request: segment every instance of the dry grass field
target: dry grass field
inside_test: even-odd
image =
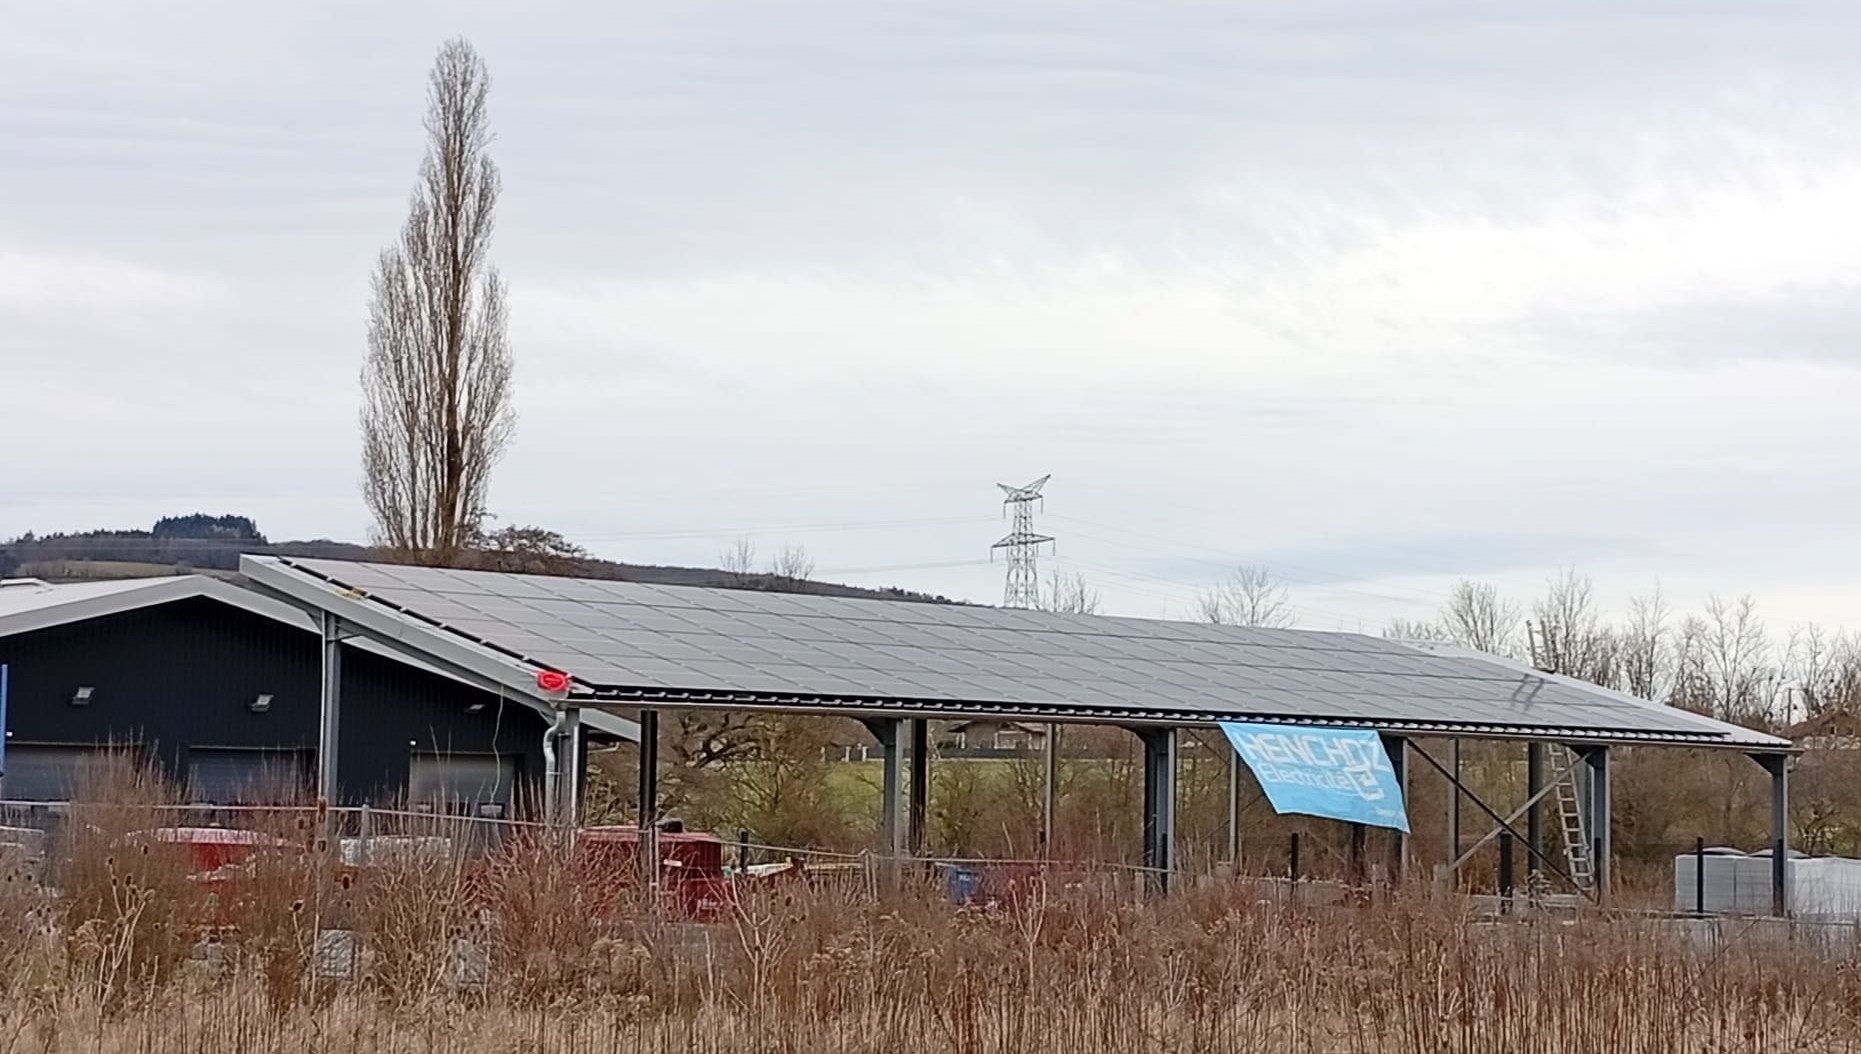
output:
[[[21,880],[8,881],[0,914],[0,1052],[502,1051],[939,1051],[1608,1052],[1861,1051],[1861,961],[1776,931],[1753,929],[1716,948],[1693,944],[1659,921],[1622,918],[1487,921],[1427,900],[1325,908],[1252,902],[1229,887],[1204,887],[1155,903],[1102,887],[1049,890],[987,910],[953,908],[927,893],[877,897],[862,889],[775,889],[747,898],[722,923],[684,923],[631,904],[603,916],[545,850],[507,860],[473,883],[448,866],[389,863],[360,878],[330,881],[304,859],[259,864],[259,880],[228,908],[237,927],[203,950],[192,915],[198,894],[160,852],[116,857],[102,850],[66,862],[67,895],[52,901]],[[317,933],[335,926],[356,935],[354,973],[319,961]]]
[[[519,842],[470,866],[447,856],[394,858],[347,870],[332,865],[314,816],[277,822],[282,844],[209,895],[176,848],[135,837],[162,821],[136,787],[115,787],[109,805],[77,805],[49,861],[16,861],[0,882],[0,1052],[249,1054],[255,1051],[402,1052],[609,1051],[1048,1052],[1201,1051],[1403,1054],[1861,1051],[1861,964],[1848,941],[1735,922],[1716,945],[1692,940],[1670,921],[1637,916],[1479,918],[1458,899],[1381,899],[1376,903],[1263,902],[1247,887],[1209,880],[1161,901],[1135,897],[1128,882],[1056,884],[988,908],[954,907],[929,889],[775,885],[747,894],[717,923],[687,923],[575,870],[565,855],[539,842]]]

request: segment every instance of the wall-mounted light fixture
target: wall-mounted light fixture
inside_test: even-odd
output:
[[[466,705],[465,712],[469,714],[476,714],[482,712],[486,707],[486,703],[481,700],[474,701]]]
[[[70,700],[70,706],[88,706],[94,693],[94,686],[80,686],[75,691]]]
[[[254,713],[267,713],[271,707],[273,696],[267,693],[256,696],[248,705],[248,709]]]

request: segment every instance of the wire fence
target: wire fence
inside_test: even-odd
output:
[[[530,840],[553,837],[557,832],[538,822],[461,811],[303,805],[150,804],[133,806],[149,828],[175,842],[329,849],[344,866],[363,866],[416,855],[478,862]],[[668,831],[659,836],[668,844],[684,838],[708,846],[699,854],[659,851],[683,876],[706,875],[717,879],[803,877],[818,881],[842,879],[875,887],[901,880],[936,885],[953,900],[968,902],[1010,898],[1033,884],[1128,883],[1134,890],[1156,885],[1163,873],[1143,865],[1108,860],[835,850],[758,840],[741,831],[735,837]],[[1591,898],[1553,883],[1520,854],[1520,868],[1499,868],[1491,881],[1471,883],[1441,876],[1421,860],[1399,865],[1374,853],[1357,867],[1311,874],[1296,834],[1282,847],[1251,843],[1249,867],[1235,868],[1227,861],[1202,861],[1167,876],[1174,885],[1226,883],[1259,900],[1298,901],[1311,905],[1361,901],[1420,887],[1461,898],[1471,910],[1482,915],[1565,914],[1594,909]],[[1617,897],[1612,909],[1619,914],[1696,920],[1753,919],[1774,913],[1770,858],[1710,848],[1699,841],[1644,865],[1637,887]],[[1836,877],[1856,885],[1847,901],[1831,888],[1817,859],[1791,859],[1790,914],[1799,925],[1853,943],[1861,917],[1861,862]],[[86,810],[108,805],[0,800],[0,845],[49,859],[72,823],[85,823]],[[613,844],[604,861],[632,866],[639,840],[631,828],[584,828],[571,839]],[[1716,924],[1696,928],[1702,940],[1724,940],[1725,928]]]
[[[523,836],[535,836],[547,830],[544,825],[529,821],[417,809],[291,805],[115,804],[0,800],[0,843],[48,855],[74,824],[95,824],[99,810],[129,811],[152,835],[169,841],[186,843],[334,849],[344,864],[362,864],[382,853],[418,851],[470,859],[486,857]]]

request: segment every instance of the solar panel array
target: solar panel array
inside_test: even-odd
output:
[[[968,606],[827,597],[315,560],[280,560],[341,591],[350,591],[542,666],[568,672],[582,685],[611,696],[668,691],[1027,707],[1130,713],[1190,713],[1217,717],[1476,726],[1715,740],[1734,729],[1719,722],[1481,659],[1433,654],[1397,642],[1356,634],[1217,626],[1198,623],[1033,612]]]

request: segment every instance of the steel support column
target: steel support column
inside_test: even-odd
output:
[[[1042,857],[1053,856],[1060,768],[1060,724],[1050,722],[1046,727],[1045,756],[1045,776],[1043,792],[1043,812],[1041,836]]]
[[[1408,753],[1408,741],[1406,737],[1386,734],[1380,737],[1393,771],[1394,781],[1402,797],[1403,808],[1406,815],[1409,806]],[[1392,828],[1389,832],[1389,881],[1392,886],[1400,884],[1407,875],[1409,851],[1409,837],[1406,832]]]
[[[342,623],[334,613],[323,612],[320,619],[321,637],[321,679],[317,770],[319,799],[329,805],[339,805],[339,741],[341,698],[341,659]]]
[[[658,835],[659,805],[657,772],[659,712],[653,709],[642,709],[639,714],[637,821],[640,837],[641,869],[650,887],[656,888],[660,879]]]
[[[1771,865],[1772,911],[1778,917],[1787,916],[1790,907],[1788,883],[1789,875],[1788,782],[1789,756],[1781,754],[1761,754],[1752,756],[1771,776],[1772,789],[1771,818]]]
[[[930,747],[927,719],[915,718],[908,721],[909,741],[909,775],[908,818],[906,826],[906,848],[910,856],[915,858],[924,856],[926,838],[930,783],[929,779]]]
[[[1447,889],[1450,893],[1458,888],[1458,876],[1452,864],[1461,854],[1461,813],[1462,743],[1458,738],[1451,741],[1451,775],[1446,795],[1446,815],[1445,852]]]
[[[1583,757],[1588,773],[1588,832],[1591,843],[1592,871],[1597,904],[1607,907],[1611,901],[1612,861],[1610,747],[1598,746],[1587,750]]]
[[[582,735],[581,714],[579,706],[564,709],[565,722],[557,748],[561,766],[560,801],[555,812],[567,834],[566,841],[572,845],[580,820],[581,788],[584,776],[585,760],[582,750]]]
[[[1226,831],[1226,858],[1231,876],[1239,876],[1241,867],[1241,845],[1242,839],[1241,822],[1243,787],[1242,770],[1243,762],[1238,751],[1231,748],[1228,752],[1229,758],[1227,816]]]
[[[1542,874],[1538,860],[1545,852],[1542,802],[1535,802],[1529,806],[1526,818],[1526,833],[1528,874]],[[1546,749],[1544,744],[1536,741],[1527,744],[1527,792],[1528,800],[1536,799],[1544,788],[1545,778]]]
[[[1176,773],[1178,756],[1178,733],[1174,727],[1144,727],[1135,730],[1144,746],[1144,832],[1143,863],[1148,887],[1155,893],[1168,893],[1176,864],[1175,857]]]
[[[1367,852],[1368,834],[1366,825],[1356,822],[1348,823],[1347,884],[1359,891],[1368,885],[1368,871]]]
[[[899,856],[904,849],[905,827],[901,822],[901,718],[871,718],[862,721],[880,745],[882,754],[881,839],[884,852],[891,857]]]

